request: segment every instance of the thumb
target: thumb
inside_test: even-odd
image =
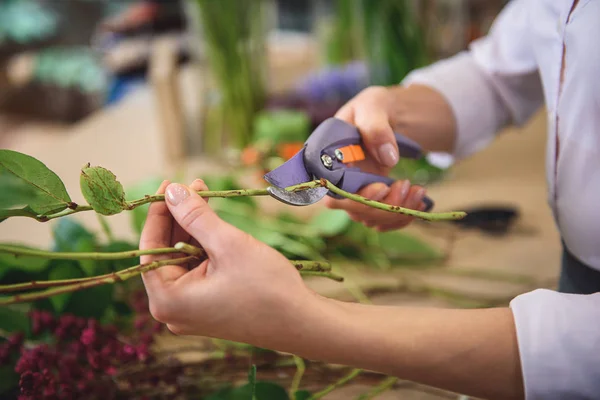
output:
[[[233,227],[221,220],[204,199],[198,195],[195,191],[184,185],[180,184],[171,184],[166,188],[165,197],[167,206],[173,217],[178,224],[204,247],[208,254],[213,256],[221,249],[227,248],[224,244],[231,241],[231,235],[235,233]]]
[[[356,126],[360,132],[363,140],[368,150],[382,166],[390,168],[395,166],[399,159],[398,149],[392,128],[390,123],[388,114],[380,107],[372,107],[367,104],[359,110],[356,110],[354,121]]]

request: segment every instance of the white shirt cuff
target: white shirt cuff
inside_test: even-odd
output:
[[[525,389],[526,400],[595,399],[600,398],[600,293],[589,295],[566,294],[544,289],[539,289],[519,296],[512,300],[510,304],[515,320],[520,357]]]

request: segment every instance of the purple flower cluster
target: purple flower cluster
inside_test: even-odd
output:
[[[94,398],[114,399],[118,389],[116,381],[112,379],[122,367],[152,361],[151,347],[154,338],[153,334],[160,331],[163,325],[151,319],[148,310],[147,298],[143,292],[134,297],[132,304],[137,314],[134,325],[136,331],[133,335],[125,336],[114,326],[101,324],[95,319],[87,319],[68,314],[64,314],[57,318],[49,312],[36,310],[30,313],[32,332],[36,335],[49,335],[53,340],[49,343],[32,345],[24,342],[22,333],[15,334],[0,346],[0,365],[7,365],[14,355],[18,356],[14,371],[19,375],[20,400],[41,399],[83,399],[93,392]]]
[[[369,82],[369,75],[367,66],[363,63],[359,62],[353,62],[340,67],[323,69],[307,77],[301,81],[297,87],[296,91],[299,96],[310,102],[320,103],[325,102],[342,103],[347,101],[367,86]]]

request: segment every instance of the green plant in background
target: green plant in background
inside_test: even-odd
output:
[[[36,1],[12,0],[3,0],[0,4],[0,46],[5,42],[13,42],[21,44],[27,44],[34,41],[40,41],[48,38],[57,32],[58,22],[58,17]]]
[[[224,145],[240,151],[252,141],[253,124],[256,113],[263,108],[266,94],[266,39],[265,24],[267,1],[227,0],[216,1],[210,0],[193,0],[193,8],[202,31],[202,40],[212,79],[216,87],[215,107],[211,107],[208,124],[203,131],[205,153],[219,155],[222,151]]]
[[[361,28],[363,40],[362,42],[366,60],[369,66],[371,77],[371,83],[377,85],[390,85],[399,83],[411,70],[426,65],[430,60],[428,55],[424,32],[409,0],[358,0],[360,4],[359,10],[356,14],[356,20]]]
[[[75,89],[87,93],[102,93],[108,88],[108,77],[99,60],[97,54],[86,48],[67,48],[57,47],[44,49],[38,52],[34,56],[34,65],[33,80],[44,85],[50,85],[65,89]]]
[[[352,61],[359,59],[363,56],[361,30],[357,20],[358,4],[356,0],[335,0],[334,5],[334,11],[325,42],[325,62],[330,65],[343,65]]]

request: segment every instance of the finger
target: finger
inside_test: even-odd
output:
[[[425,194],[425,189],[419,186],[413,186],[410,190],[408,196],[404,203],[404,207],[413,210],[419,210],[422,204],[423,199]]]
[[[184,242],[190,244],[191,238],[190,234],[182,228],[179,224],[175,223],[172,232],[171,243],[175,244],[179,242]],[[196,191],[208,190],[208,189],[204,181],[200,179],[195,179],[189,187],[193,190]]]
[[[170,243],[173,219],[165,203],[163,202],[156,202],[151,204],[148,210],[147,217],[141,234],[140,243],[140,250],[144,250],[163,247],[169,247]],[[165,180],[161,184],[156,194],[163,194],[170,182]],[[157,259],[155,256],[145,255],[140,258],[141,263],[147,263]]]
[[[141,250],[163,247],[170,247],[174,220],[169,210],[164,202],[157,202],[150,205],[140,241],[140,248]],[[162,289],[164,284],[175,280],[185,273],[186,269],[180,266],[172,265],[168,265],[142,274],[142,278],[148,292],[148,295],[154,297],[158,291]],[[164,256],[140,256],[140,263],[148,263],[160,259],[170,258],[169,254]],[[169,186],[169,181],[164,181],[159,188],[157,194],[165,193],[165,189]]]
[[[166,199],[167,206],[177,223],[194,238],[195,238],[206,251],[209,256],[214,256],[223,249],[230,248],[232,240],[238,233],[235,228],[221,220],[210,207],[207,202],[203,199],[195,192],[186,186],[179,184],[170,184],[166,190]]]
[[[354,107],[352,102],[348,102],[343,106],[336,112],[335,117],[344,121],[350,124],[354,124]]]
[[[364,105],[355,111],[354,122],[360,132],[368,152],[383,166],[390,168],[396,165],[399,159],[398,147],[395,139],[393,130],[390,124],[388,114],[378,103],[365,101]]]

